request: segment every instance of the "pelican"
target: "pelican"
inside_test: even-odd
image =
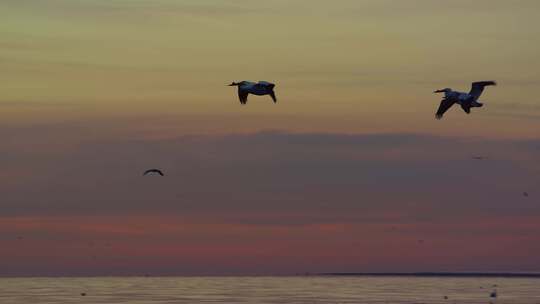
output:
[[[146,170],[143,174],[143,176],[145,176],[149,174],[155,173],[161,175],[159,176],[164,176],[163,172],[161,170],[157,169],[148,169],[150,170]]]
[[[235,81],[228,86],[238,86],[238,93],[239,99],[241,104],[246,104],[248,100],[248,95],[251,94],[261,96],[265,95],[269,95],[273,100],[275,104],[277,101],[274,91],[275,84],[264,81],[260,81],[257,83],[246,81],[242,81],[237,83]]]
[[[493,81],[480,81],[478,82],[473,82],[470,92],[466,93],[452,90],[453,89],[447,88],[443,89],[434,91],[434,93],[443,93],[445,94],[435,115],[437,119],[441,119],[446,111],[457,102],[468,115],[470,112],[470,108],[477,107],[482,107],[483,103],[478,102],[478,100],[486,86],[495,86],[497,82]]]

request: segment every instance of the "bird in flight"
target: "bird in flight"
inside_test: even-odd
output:
[[[472,159],[477,160],[484,160],[488,159],[488,157],[482,156],[473,156]]]
[[[143,174],[143,176],[145,176],[151,174],[159,174],[160,176],[164,176],[164,174],[161,170],[157,169],[148,169],[150,170],[146,170]]]
[[[474,107],[482,107],[483,103],[478,102],[478,100],[486,86],[495,86],[497,82],[493,81],[481,81],[477,82],[473,82],[470,92],[466,93],[453,90],[449,88],[442,89],[434,91],[434,93],[443,93],[445,94],[435,115],[437,119],[441,119],[446,111],[456,103],[460,105],[463,110],[468,114],[470,113],[470,109]]]
[[[259,96],[269,95],[276,104],[277,100],[274,90],[275,84],[268,82],[264,81],[260,81],[257,83],[246,81],[242,81],[237,83],[235,81],[228,86],[238,86],[238,93],[239,99],[241,104],[246,104],[248,100],[248,95],[251,94]]]

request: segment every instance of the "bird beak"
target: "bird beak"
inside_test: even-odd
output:
[[[437,90],[432,93],[440,93],[444,91],[442,90]]]
[[[227,86],[236,86],[237,84],[233,82],[234,83],[232,83]]]

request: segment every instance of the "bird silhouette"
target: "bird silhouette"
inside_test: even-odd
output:
[[[434,93],[443,93],[445,94],[435,115],[437,119],[441,119],[446,111],[450,108],[456,103],[460,105],[466,114],[470,114],[470,109],[476,107],[482,107],[484,104],[477,101],[483,92],[486,86],[495,86],[497,82],[493,81],[480,81],[478,82],[473,82],[470,92],[466,93],[453,90],[449,88],[442,89],[434,91]]]
[[[143,177],[144,176],[151,174],[159,174],[160,176],[164,176],[164,174],[161,170],[157,169],[150,169],[148,170],[147,170],[143,173]]]
[[[274,90],[275,84],[268,82],[264,81],[260,81],[257,83],[246,81],[239,82],[233,82],[228,86],[238,86],[238,93],[239,99],[241,104],[247,104],[249,94],[257,95],[258,96],[269,95],[276,104],[277,100]]]

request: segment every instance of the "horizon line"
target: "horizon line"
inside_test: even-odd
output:
[[[385,276],[404,277],[408,276],[421,277],[493,277],[516,278],[540,278],[540,272],[332,272],[328,273],[320,273],[316,275],[325,276]]]
[[[520,278],[536,278],[540,279],[540,272],[333,272],[317,273],[303,272],[305,273],[285,274],[204,274],[199,275],[189,274],[158,274],[154,275],[148,274],[130,274],[116,275],[112,274],[108,275],[0,275],[0,279],[19,278],[97,278],[101,277],[118,278],[126,277],[135,278],[143,277],[150,278],[157,278],[161,277],[165,278],[176,277],[308,277],[341,276],[361,276],[366,277],[370,276],[377,277],[481,277]]]

